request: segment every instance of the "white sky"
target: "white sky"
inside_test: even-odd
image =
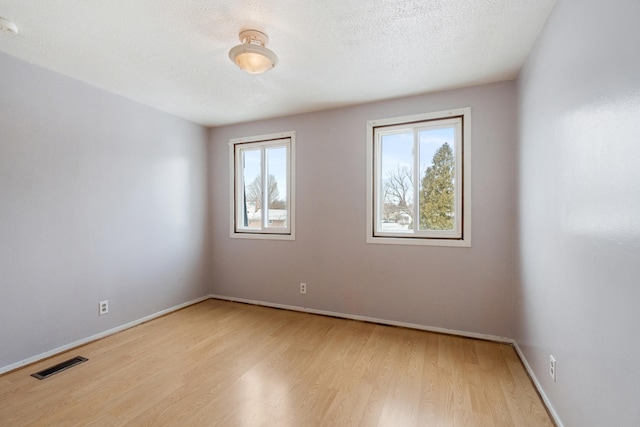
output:
[[[413,133],[403,133],[401,134],[384,135],[382,142],[383,166],[383,171],[389,166],[396,170],[397,165],[403,166],[412,167],[413,163]],[[420,170],[423,171],[432,164],[432,160],[436,150],[447,141],[454,151],[454,127],[447,128],[423,130],[419,132],[420,142]]]

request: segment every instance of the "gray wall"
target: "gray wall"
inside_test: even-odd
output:
[[[0,368],[196,298],[209,293],[207,262],[207,133],[204,128],[0,53]],[[110,299],[110,314],[98,317],[98,300]]]
[[[515,224],[514,206],[515,146],[515,83],[507,82],[427,95],[213,129],[210,134],[212,174],[211,187],[213,225],[212,286],[214,294],[418,324],[469,332],[512,337],[512,305],[514,273],[513,239]],[[444,110],[459,107],[472,107],[472,142],[473,227],[471,248],[424,247],[365,244],[365,223],[365,133],[367,120]],[[296,180],[297,210],[296,241],[260,241],[229,238],[229,180],[228,139],[290,130],[295,130],[297,139]],[[298,289],[300,281],[308,283],[307,295],[301,295]]]
[[[637,21],[640,16],[640,3],[636,0],[560,0],[518,79],[519,107],[519,246],[520,272],[515,309],[517,324],[515,337],[556,411],[567,426],[640,426],[640,342],[638,328],[640,324],[640,140],[640,28]],[[553,383],[548,374],[549,353],[557,358],[557,382]]]

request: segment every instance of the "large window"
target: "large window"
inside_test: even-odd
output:
[[[231,186],[231,237],[279,239],[294,239],[294,174],[295,132],[282,133],[230,140]]]
[[[471,205],[470,186],[470,108],[372,121],[367,122],[367,206],[367,241],[371,243],[384,243],[453,246],[470,246]]]

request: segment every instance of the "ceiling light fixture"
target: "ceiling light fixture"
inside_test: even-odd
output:
[[[229,52],[230,59],[244,71],[254,74],[259,74],[268,71],[277,65],[278,59],[275,53],[269,49],[265,47],[269,40],[267,35],[257,30],[246,30],[239,33],[239,39],[243,43],[232,48]]]
[[[1,17],[0,18],[0,31],[2,32],[6,32],[10,33],[17,34],[18,30],[17,25],[14,23],[8,20]]]

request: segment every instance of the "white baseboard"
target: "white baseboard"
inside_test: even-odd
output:
[[[550,401],[546,395],[541,385],[524,355],[517,343],[518,342],[513,342],[514,347],[526,370],[533,382],[544,403],[553,419],[553,420],[558,427],[564,427],[564,426],[558,415],[555,411]]]
[[[8,372],[39,361],[74,348],[125,330],[154,319],[169,313],[211,298],[211,295],[207,295],[155,313],[125,324],[94,335],[51,350],[12,364],[4,367],[0,367],[0,374]]]
[[[483,334],[422,325],[410,323],[349,314],[314,309],[296,306],[287,305],[240,298],[230,297],[212,294],[211,298],[229,301],[289,310],[329,316],[394,326],[404,327],[426,331],[460,336],[504,343],[513,344],[513,340],[509,338],[492,335]]]

